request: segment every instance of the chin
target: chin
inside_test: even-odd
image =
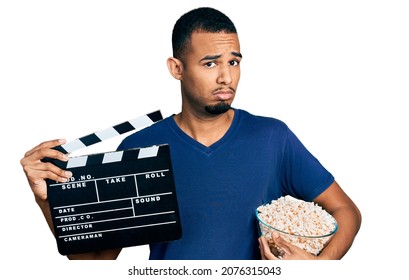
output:
[[[205,106],[205,109],[209,114],[216,115],[224,114],[225,113],[231,109],[231,104],[225,102],[221,102],[214,105],[209,105]]]

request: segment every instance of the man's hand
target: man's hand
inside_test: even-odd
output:
[[[272,236],[274,244],[284,253],[280,258],[276,256],[271,252],[268,242],[264,236],[261,236],[259,239],[261,258],[264,260],[280,260],[278,259],[287,260],[315,260],[319,258],[302,249],[285,241],[278,233],[274,232]]]
[[[68,161],[68,155],[51,148],[65,143],[65,140],[61,139],[47,141],[42,143],[25,153],[24,158],[22,158],[20,162],[28,180],[30,186],[37,200],[43,201],[47,200],[47,189],[45,179],[49,179],[61,182],[66,182],[72,176],[71,172],[63,170],[49,162],[42,162],[41,159],[48,158],[57,159],[63,161]]]

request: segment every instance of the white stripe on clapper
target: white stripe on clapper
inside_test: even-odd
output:
[[[73,157],[69,159],[67,163],[67,167],[65,168],[71,168],[85,166],[87,161],[88,156],[83,156],[79,157]]]
[[[62,145],[63,148],[69,153],[80,149],[86,147],[86,145],[78,139],[75,140],[70,142]]]
[[[150,125],[154,123],[147,115],[146,115],[139,117],[129,121],[133,127],[137,128]]]
[[[118,135],[121,135],[112,127],[109,128],[95,133],[98,137],[102,141],[109,139]]]
[[[138,159],[152,157],[156,157],[158,152],[159,146],[150,146],[152,147],[142,148],[141,148],[138,155]]]
[[[123,152],[124,151],[119,151],[117,152],[113,152],[105,153],[103,159],[102,163],[105,164],[105,163],[118,162],[122,160]]]

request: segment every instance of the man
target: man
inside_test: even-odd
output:
[[[240,76],[240,62],[242,58],[238,36],[234,25],[227,16],[211,8],[199,8],[184,14],[176,23],[172,35],[173,56],[166,61],[172,76],[181,82],[182,108],[180,112],[126,138],[118,148],[123,149],[166,143],[170,146],[183,233],[181,240],[164,243],[150,244],[150,259],[277,259],[270,250],[265,238],[258,238],[254,209],[260,205],[287,194],[304,200],[316,202],[334,216],[340,229],[318,257],[283,241],[279,236],[274,236],[276,242],[285,253],[284,259],[341,259],[349,249],[359,229],[361,221],[360,212],[353,202],[343,191],[328,171],[312,156],[284,123],[272,118],[255,116],[231,106],[236,93]],[[27,152],[21,162],[36,199],[52,229],[45,182],[45,178],[65,182],[72,175],[50,163],[44,163],[40,160],[45,157],[67,160],[67,156],[50,148],[63,144],[63,140],[46,141]],[[71,259],[113,259],[117,257],[121,249],[67,256]]]

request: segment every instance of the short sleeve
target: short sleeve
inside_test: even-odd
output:
[[[329,187],[333,183],[334,179],[333,175],[325,169],[323,165],[312,155],[290,129],[288,129],[287,137],[285,141],[284,151],[283,155],[284,155],[282,166],[281,182],[284,194],[286,193],[294,197],[302,199],[307,201],[311,201]]]

